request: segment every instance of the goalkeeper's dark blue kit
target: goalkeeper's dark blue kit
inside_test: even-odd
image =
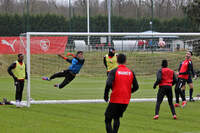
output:
[[[80,59],[76,57],[72,59],[73,60],[67,59],[65,60],[70,63],[71,63],[71,64],[67,70],[64,70],[61,72],[56,73],[50,77],[50,80],[58,77],[65,77],[64,81],[60,84],[59,85],[59,86],[57,87],[62,88],[68,84],[69,83],[75,78],[76,74],[78,74],[83,65],[85,60],[84,59]]]
[[[78,74],[84,63],[84,59],[82,60],[79,59],[75,57],[76,58],[71,59],[73,60],[67,59],[65,60],[68,61],[70,64],[71,62],[71,64],[68,69],[69,70],[73,73],[76,74]]]

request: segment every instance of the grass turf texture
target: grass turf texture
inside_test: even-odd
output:
[[[69,104],[47,105],[33,105],[29,108],[17,108],[13,105],[7,106],[0,106],[0,133],[28,133],[26,132],[33,133],[101,133],[105,132],[104,117],[104,112],[108,103],[103,104]],[[99,53],[90,52],[92,53],[85,53],[86,63],[80,73],[71,84],[60,90],[53,87],[54,84],[59,83],[64,79],[57,79],[50,82],[41,80],[41,76],[48,76],[53,73],[61,70],[66,67],[65,63],[55,55],[33,56],[32,61],[32,69],[31,69],[33,77],[31,77],[31,97],[35,100],[56,100],[79,99],[102,99],[104,90],[106,77],[105,76],[105,69],[102,62],[105,52]],[[160,116],[159,120],[152,120],[154,113],[155,103],[151,102],[145,103],[131,103],[124,115],[123,120],[122,118],[119,133],[130,133],[134,132],[139,133],[161,133],[159,132],[168,133],[200,133],[199,124],[200,120],[199,119],[200,102],[198,101],[194,103],[188,103],[185,109],[179,108],[176,109],[178,117],[178,120],[173,120],[167,103],[165,102],[161,105]],[[155,73],[160,67],[161,59],[169,59],[169,67],[175,70],[177,69],[180,61],[184,59],[185,52],[171,53],[146,53],[134,52],[132,53],[126,53],[128,57],[128,64],[129,68],[133,68],[136,73],[140,86],[140,90],[133,95],[133,98],[155,98],[157,91],[152,89],[153,84],[155,80]],[[6,70],[8,65],[17,59],[15,55],[0,55],[0,100],[4,97],[8,98],[8,100],[14,100],[15,92],[12,78],[8,76]],[[199,79],[194,82],[194,96],[200,93]],[[198,70],[199,66],[199,57],[193,57],[194,68]],[[49,60],[51,64],[48,66],[35,66],[39,63],[44,63]],[[23,99],[26,99],[26,90],[25,88]],[[188,95],[188,88],[187,86],[186,94]]]
[[[104,112],[108,103],[103,104],[73,104],[33,105],[29,108],[17,108],[13,105],[4,106],[0,106],[0,112],[1,116],[0,123],[1,127],[0,131],[3,133],[11,133],[15,132],[26,133],[64,133],[101,133],[105,132],[104,117]],[[154,113],[155,103],[151,102],[145,103],[131,103],[124,115],[123,120],[122,118],[119,133],[127,133],[131,132],[142,133],[161,133],[159,132],[168,133],[196,133],[200,132],[198,127],[200,120],[198,119],[200,107],[200,102],[197,101],[193,103],[189,103],[184,109],[180,108],[176,108],[178,120],[173,120],[167,103],[165,102],[161,104],[160,116],[159,120],[152,120]],[[37,100],[46,99],[87,99],[102,98],[105,84],[105,78],[95,78],[79,76],[70,84],[61,90],[54,88],[53,84],[61,81],[63,79],[58,79],[50,82],[41,80],[41,78],[32,78],[32,87],[31,94],[32,98]],[[139,75],[138,79],[140,86],[140,90],[133,95],[133,97],[156,97],[157,90],[152,90],[152,85],[155,77],[140,77]],[[4,78],[0,77],[1,90],[1,96],[4,96],[14,101],[14,95],[13,82],[11,78]],[[195,96],[199,91],[199,87],[197,84],[198,80],[194,81],[195,87]],[[24,92],[24,98],[27,96]]]
[[[26,133],[71,133],[101,133],[105,132],[104,117],[104,111],[107,104],[72,104],[66,105],[62,104],[60,105],[32,105],[30,109],[26,108],[22,108],[18,109],[13,106],[2,106],[0,110],[1,116],[0,122],[1,126],[1,133],[11,133],[15,132]],[[159,120],[152,120],[153,116],[155,103],[131,103],[128,108],[121,120],[121,125],[118,133],[129,133],[133,132],[138,133],[170,133],[199,133],[199,124],[200,120],[198,119],[200,107],[198,102],[188,104],[186,108],[182,109],[180,108],[176,109],[178,116],[179,120],[173,120],[168,107],[167,103],[163,103],[161,107],[160,116]]]

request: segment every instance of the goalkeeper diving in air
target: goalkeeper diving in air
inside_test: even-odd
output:
[[[67,70],[64,70],[60,72],[56,73],[51,76],[49,77],[51,78],[45,77],[44,77],[41,79],[49,81],[55,78],[61,77],[65,77],[64,81],[63,82],[59,84],[55,84],[54,87],[58,87],[60,89],[64,87],[68,84],[75,78],[76,74],[78,74],[83,65],[85,60],[83,55],[83,51],[78,51],[76,54],[76,55],[69,53],[66,55],[68,56],[70,55],[74,57],[73,59],[68,59],[68,58],[61,55],[57,55],[62,58],[68,62],[71,63],[71,64]]]

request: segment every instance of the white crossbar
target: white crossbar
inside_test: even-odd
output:
[[[124,33],[118,32],[114,32],[110,33],[106,32],[88,32],[90,33],[86,32],[29,32],[21,34],[22,35],[26,34],[32,36],[32,35],[34,36],[41,35],[39,36],[44,35],[61,36],[128,36],[126,35],[135,36],[200,36],[200,33],[196,32],[198,33],[160,33],[154,32],[150,33],[132,32],[131,33],[127,32],[122,32]]]

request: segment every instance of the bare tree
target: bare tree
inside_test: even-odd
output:
[[[12,0],[2,0],[0,1],[1,5],[1,8],[3,13],[13,13],[13,11],[14,1]]]
[[[155,4],[155,13],[157,14],[154,14],[158,16],[156,17],[161,17],[162,14],[161,14],[164,10],[163,3],[164,5],[165,0],[156,0],[154,6]]]
[[[129,18],[150,17],[151,17],[152,13],[152,6],[153,8],[153,13],[154,17],[165,18],[169,18],[175,16],[181,17],[184,15],[183,12],[182,7],[185,6],[193,1],[194,0],[110,0],[111,2],[112,7],[111,9],[112,15],[117,16],[121,16]],[[29,8],[30,14],[38,14],[53,13],[61,15],[64,15],[65,17],[69,17],[69,13],[78,15],[82,16],[86,16],[87,6],[87,0],[71,0],[71,6],[68,5],[69,0],[62,0],[58,2],[57,0],[29,0]],[[26,6],[26,1],[28,0],[0,0],[0,13],[17,13],[21,14],[25,12]],[[90,16],[94,16],[98,14],[105,15],[103,16],[107,15],[107,1],[109,0],[90,0]]]
[[[107,0],[103,0],[100,4],[100,6],[99,13],[103,15],[107,15]],[[111,0],[111,4],[112,2],[112,0]]]
[[[85,16],[87,8],[87,0],[75,0],[74,5],[75,10],[76,8],[76,14],[83,16]]]
[[[140,15],[141,4],[141,0],[137,1],[139,0],[133,0],[133,7],[132,8],[136,10],[134,11],[135,13],[136,18],[138,18],[142,15]]]
[[[99,8],[100,8],[99,1],[97,0],[91,0],[90,3],[90,14],[91,16],[95,16],[96,15],[101,13],[98,11],[100,11]]]

